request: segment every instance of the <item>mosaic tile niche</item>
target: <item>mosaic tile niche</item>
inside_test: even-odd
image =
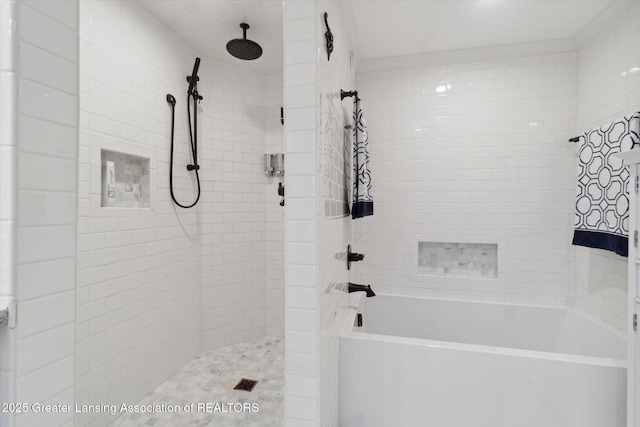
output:
[[[497,244],[471,243],[427,242],[418,242],[418,265],[420,273],[457,276],[492,278],[498,278],[498,251]]]
[[[101,149],[101,207],[137,208],[150,208],[150,160],[147,158],[121,153]]]

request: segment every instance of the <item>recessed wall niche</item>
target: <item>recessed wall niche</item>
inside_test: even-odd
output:
[[[142,157],[101,149],[101,207],[150,208],[150,159]]]
[[[420,273],[485,278],[498,278],[498,251],[497,244],[473,243],[431,242],[419,241],[418,246],[418,266]]]

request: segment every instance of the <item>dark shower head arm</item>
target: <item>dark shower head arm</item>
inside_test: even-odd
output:
[[[240,26],[243,30],[243,39],[247,40],[246,32],[247,34],[247,29],[251,28],[250,27],[249,24],[243,23],[241,23]]]
[[[200,62],[200,58],[196,56],[194,67],[192,73],[192,75],[187,77],[189,84],[188,94],[191,95],[194,93],[194,87],[196,86],[198,79],[199,79],[197,75]]]

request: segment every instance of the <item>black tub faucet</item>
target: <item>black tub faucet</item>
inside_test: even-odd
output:
[[[369,285],[364,285],[356,284],[349,282],[348,285],[348,293],[356,292],[361,291],[366,292],[366,296],[368,297],[372,297],[376,295]]]

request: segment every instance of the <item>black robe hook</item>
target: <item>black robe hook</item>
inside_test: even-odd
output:
[[[330,29],[328,22],[328,14],[326,11],[324,14],[324,19],[327,30],[325,33],[326,42],[326,46],[328,58],[329,61],[330,59],[331,54],[333,51],[333,35]]]

